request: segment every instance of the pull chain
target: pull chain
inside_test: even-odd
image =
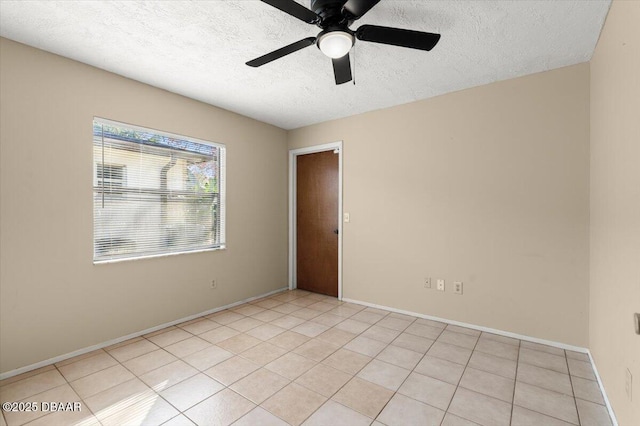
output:
[[[353,50],[353,84],[355,87],[356,83],[355,75],[356,61],[356,50],[355,45],[354,43]]]

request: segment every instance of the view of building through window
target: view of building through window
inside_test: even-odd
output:
[[[224,185],[225,145],[215,144],[99,119],[95,119],[93,124],[94,190],[94,262],[213,249],[224,246]]]

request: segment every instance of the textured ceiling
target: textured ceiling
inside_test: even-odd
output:
[[[579,63],[590,60],[610,4],[610,0],[470,1],[383,0],[351,28],[367,23],[441,33],[441,41],[431,52],[421,51],[358,41],[352,56],[356,84],[334,85],[331,61],[313,46],[259,68],[248,68],[246,61],[303,38],[317,35],[319,28],[304,23],[258,1],[0,1],[0,34],[4,37],[86,63],[109,71],[288,129],[409,102],[492,82]],[[308,1],[297,0],[307,7]]]

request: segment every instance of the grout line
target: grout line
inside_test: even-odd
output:
[[[103,392],[105,392],[130,380],[141,380],[139,376],[135,374],[121,362],[111,355],[108,351],[103,348],[95,350],[100,353],[97,353],[91,356],[82,358],[74,362],[66,364],[65,365],[69,365],[89,359],[102,354],[106,354],[109,358],[113,359],[116,364],[97,370],[77,378],[73,381],[87,377],[105,370],[112,367],[119,365],[127,371],[128,371],[132,374],[133,378],[117,384],[106,389],[101,390],[97,395]],[[65,383],[47,390],[43,391],[44,392],[67,385],[78,397],[79,401],[83,403],[85,409],[97,419],[98,423],[101,423],[94,412],[89,407],[84,398],[80,397],[67,378],[60,370],[58,366],[54,363],[51,363],[52,368],[50,371],[56,370],[63,379]],[[143,336],[138,336],[141,338],[133,342],[121,345],[114,349],[127,346],[142,341],[147,341],[157,347],[153,352],[157,350],[161,350],[177,359],[175,360],[151,370],[140,375],[149,373],[178,360],[185,362],[182,357],[175,356],[166,350],[165,347],[170,345],[163,347],[160,346]],[[141,382],[150,390],[154,393],[156,397],[166,401],[170,405],[177,409],[178,415],[183,414],[183,412],[168,401],[157,391],[146,384],[147,383]],[[169,388],[184,382],[198,374],[203,374],[201,370],[196,369],[197,372],[193,375],[186,377],[178,382],[169,387]],[[197,337],[199,336],[186,330],[183,330],[192,336],[172,343],[171,345],[182,342],[192,337]],[[136,357],[130,359],[130,360],[138,358],[146,355],[151,352],[147,352],[146,354],[142,354]],[[168,326],[166,332],[176,328],[173,326]],[[204,315],[195,319],[201,318],[203,319],[207,317]],[[230,387],[228,386],[224,386],[224,390]],[[4,413],[0,415],[5,419]],[[48,414],[43,415],[45,416],[38,417],[41,418],[47,416]],[[159,333],[156,335],[164,334],[164,333]],[[248,319],[248,316],[244,317]],[[233,355],[239,355],[238,353]],[[290,381],[291,384],[294,381]],[[92,398],[95,395],[91,395]],[[26,379],[31,377],[27,377]]]
[[[526,362],[524,361],[518,361],[520,362],[527,365],[537,368],[543,369],[549,371],[560,374],[569,375],[571,374],[566,373],[551,369],[551,368],[544,367]],[[563,392],[559,392],[555,391],[557,393],[561,393]],[[553,389],[549,389],[547,390],[552,390],[553,392]],[[585,379],[588,380],[590,379]]]
[[[480,340],[480,336],[483,334],[479,334],[477,338],[473,348],[471,349],[471,353],[466,363],[465,363],[463,371],[459,379],[453,394],[445,411],[445,415],[441,423],[444,422],[444,418],[449,411],[452,402],[457,392],[460,387],[460,384],[468,367],[471,358]],[[450,414],[463,418],[463,417],[453,413]],[[469,421],[476,422],[469,419],[464,419]],[[447,328],[445,327],[443,331]],[[465,348],[468,349],[470,348]],[[515,383],[514,386],[515,388]],[[462,388],[465,389],[467,388]]]
[[[343,373],[347,374],[351,376],[351,378],[341,386],[330,396],[327,399],[322,405],[315,410],[306,418],[305,417],[305,421],[312,416],[321,408],[326,404],[326,402],[330,400],[336,403],[345,406],[339,402],[332,399],[332,397],[336,395],[341,390],[349,383],[355,378],[356,378],[358,373],[363,370],[366,366],[370,364],[370,362],[377,358],[373,357],[370,357],[367,355],[344,348],[344,346],[361,335],[363,333],[368,330],[380,321],[388,316],[390,314],[386,314],[381,318],[379,320],[372,324],[366,323],[370,325],[368,327],[358,334],[354,335],[356,336],[348,342],[343,345],[339,346],[338,349],[331,354],[326,357],[321,361],[317,361],[313,360],[318,365],[322,364],[323,366],[334,369]],[[347,373],[334,367],[324,364],[323,363],[324,359],[325,360],[340,350],[341,349],[371,358],[371,360],[369,361],[361,368],[354,374]],[[364,309],[363,309],[348,317],[341,317],[342,321],[329,328],[327,331],[331,330],[331,329],[336,327],[339,324],[351,318],[359,313],[364,311]],[[298,383],[295,383],[305,388],[317,393],[319,393],[314,390],[308,388],[302,384]],[[351,408],[344,406],[347,408],[354,411],[359,413],[368,418],[370,418],[370,417]],[[378,354],[388,347],[391,343],[387,343],[386,345]],[[384,407],[383,406],[378,414],[380,414],[384,409]],[[362,380],[366,381],[367,380],[357,377],[361,380]],[[305,373],[298,377],[300,377],[307,373]],[[339,330],[345,331],[346,330],[338,329]],[[379,340],[373,339],[370,340],[374,340],[378,341]],[[371,420],[375,421],[375,418]],[[380,343],[384,343],[386,342],[382,342]],[[293,352],[293,349],[292,351],[289,352]],[[356,321],[358,320],[353,320]],[[314,339],[316,338],[311,338]],[[292,383],[294,382],[293,380]],[[394,394],[395,396],[395,391]]]
[[[76,390],[62,373],[59,369],[55,364],[52,364],[60,376],[64,379],[66,383],[73,392],[78,396],[79,400],[82,404],[82,409],[85,409],[89,411],[94,417],[98,423],[102,424],[95,413],[90,408],[86,402],[84,398],[83,398],[78,394]],[[83,376],[83,377],[87,377],[88,375],[87,376]],[[116,362],[118,362],[117,359]]]
[[[398,337],[404,333],[408,333],[409,335],[421,338],[425,338],[424,336],[414,335],[411,333],[406,332],[407,328],[416,323],[418,317],[414,317],[413,321],[409,322],[409,325],[402,330],[391,329],[381,325],[379,326],[387,330],[398,332],[398,333],[389,343],[382,341],[378,342],[385,344],[384,348],[380,351],[374,356],[361,368],[354,374],[346,373],[351,376],[349,380],[337,390],[322,403],[318,409],[314,410],[306,419],[310,417],[315,413],[322,407],[330,400],[341,405],[338,401],[335,401],[331,398],[334,396],[341,390],[350,382],[365,368],[374,360],[377,360],[381,362],[385,362],[387,361],[380,360],[376,357],[390,346],[394,344],[393,343]],[[388,404],[398,392],[398,391],[403,385],[411,374],[413,374],[418,365],[423,361],[428,354],[429,351],[432,347],[438,340],[438,339],[442,337],[443,333],[448,330],[447,327],[440,329],[438,335],[433,339],[428,339],[434,341],[426,350],[422,355],[419,361],[415,365],[412,369],[405,369],[410,371],[409,373],[395,391],[393,391],[393,394],[380,410],[376,416],[376,418],[382,413]],[[316,364],[311,368],[316,368],[314,367],[321,364],[330,368],[335,368],[327,365],[321,363],[325,360],[331,356],[336,352],[341,349],[343,349],[351,352],[360,353],[350,350],[343,347],[355,339],[360,336],[375,325],[376,325],[385,318],[388,318],[390,314],[387,310],[387,314],[372,324],[366,323],[370,326],[358,334],[354,333],[356,335],[354,337],[343,345],[340,345],[337,350],[333,352],[324,358],[320,361],[317,361],[310,358],[304,357],[304,358],[314,362]],[[469,366],[470,360],[478,345],[482,337],[483,333],[482,333],[477,336],[472,336],[477,338],[476,339],[474,346],[471,350],[471,353],[465,365],[462,373],[459,379],[451,399],[448,405],[446,410],[444,410],[445,416],[444,414],[442,422],[444,422],[444,419],[446,416],[457,391],[461,387],[460,384],[464,375],[464,374]],[[518,338],[518,344],[517,346],[518,350],[518,354],[516,360],[516,375],[514,381],[514,388],[512,396],[511,407],[511,417],[510,421],[513,422],[513,411],[515,403],[515,387],[518,381],[517,378],[518,369],[520,361],[519,357],[522,347],[521,342]],[[135,374],[124,365],[124,363],[119,361],[112,356],[111,353],[103,348],[102,347],[101,352],[106,353],[110,357],[115,360],[116,363],[120,365],[132,374],[137,380],[141,380],[138,375]],[[143,339],[149,342],[158,347],[158,349],[153,350],[162,350],[172,356],[188,365],[191,365],[184,361],[183,357],[179,357],[172,354],[165,349],[165,347],[161,347],[156,344],[143,336],[139,336]],[[182,383],[185,381],[190,379],[199,374],[206,374],[202,371],[196,368],[194,369],[198,371],[195,374],[185,378],[165,389],[169,389],[172,387]],[[326,331],[328,331],[334,328],[338,325],[347,320],[352,318],[355,315],[364,311],[363,309],[359,311],[348,317],[341,317],[342,320],[338,323],[328,328]],[[291,383],[295,383],[305,388],[317,393],[317,392],[312,389],[310,389],[303,385],[294,381],[297,379],[307,373],[310,369],[309,369],[292,381],[285,377],[288,381],[288,383],[285,387],[290,385]],[[74,392],[75,394],[75,390],[71,385],[71,384],[64,375],[63,376],[58,367],[54,364],[50,364],[64,379],[66,384],[69,385]],[[174,407],[171,403],[161,396],[159,392],[152,388],[147,385],[143,382],[147,388],[151,389],[157,397],[162,399],[166,401],[170,406]],[[178,414],[172,418],[174,418],[180,415],[185,415],[184,412],[203,401],[199,401],[195,404],[188,408],[184,411],[182,411],[176,407]],[[212,396],[220,392],[225,389],[229,389],[237,394],[239,394],[229,387],[233,384],[233,383],[228,386],[222,384],[224,387],[220,391],[213,394],[202,400],[204,401]],[[571,382],[574,404],[576,407],[576,413],[577,411],[577,406],[576,399],[570,372],[568,373]],[[93,372],[84,376],[78,378],[74,380],[77,380],[83,378],[115,366],[113,365]],[[80,400],[91,414],[97,419],[97,417],[93,411],[89,409],[89,408],[85,401],[78,395]],[[257,407],[261,407],[263,410],[269,411],[260,404],[255,404],[254,402],[255,407],[253,408],[247,413],[236,420],[236,421],[245,416],[252,411]],[[280,358],[285,355],[291,353],[296,353],[294,352],[300,345],[292,349],[287,351],[282,356],[278,357],[271,362],[275,361],[275,360]],[[143,375],[156,370],[174,362],[175,360],[168,363],[151,370],[142,374]],[[567,365],[567,369],[569,372],[568,363],[568,358],[565,351],[563,351],[565,362]],[[433,407],[432,405],[415,399],[409,396],[403,395],[408,398]],[[206,313],[200,317],[196,317],[190,321],[195,321],[199,319],[206,319]],[[195,337],[199,337],[199,335],[193,333],[186,330],[183,330],[192,336],[187,338]],[[481,350],[477,352],[488,355],[495,356],[499,358],[504,358],[494,354],[482,352]],[[125,381],[109,388],[103,390],[96,395],[109,390],[116,386],[126,382]],[[129,361],[146,355],[150,353],[150,352],[145,353],[147,354],[143,354],[123,362],[127,362]],[[142,341],[143,340],[138,340],[118,347],[125,347],[131,344]],[[448,344],[464,349],[468,350],[471,348],[466,348],[452,343],[448,343]],[[83,358],[74,362],[79,362],[93,357],[99,355],[99,353],[91,357]],[[535,349],[527,348],[533,350],[551,355],[559,356],[554,354],[550,354],[546,352]],[[458,334],[467,335],[467,334],[458,332],[454,330],[449,330],[447,331],[453,332]],[[319,338],[318,336],[312,337],[306,336],[304,337],[309,337],[308,341]],[[599,377],[592,362],[591,364],[594,369],[594,374],[595,372],[597,380]],[[233,356],[238,356],[244,359],[246,359],[240,354],[233,353]],[[187,339],[183,339],[176,342],[171,343],[171,345],[182,342]],[[254,373],[252,372],[240,379],[235,382],[242,380],[249,375]],[[305,322],[314,322],[313,319],[317,318],[316,316],[310,320],[306,320]],[[266,399],[270,398],[277,393],[282,389],[280,389]],[[418,353],[420,353],[410,349],[404,348],[403,349]],[[242,315],[245,317],[239,320],[246,318],[252,318],[254,317]],[[262,344],[270,340],[264,340],[260,339]],[[258,369],[265,368],[265,365],[260,366],[259,364]],[[239,333],[242,334],[246,334],[246,331],[250,331],[251,329]],[[557,373],[564,374],[553,370],[547,369],[545,370],[553,371]],[[208,341],[207,341],[212,346],[218,346]],[[193,352],[196,353],[208,349],[206,348],[199,351]],[[358,379],[368,382],[366,379],[360,378]],[[168,331],[170,331],[172,326],[168,326]],[[483,393],[478,393],[481,395],[490,396]],[[299,297],[305,297],[308,295],[304,294]],[[405,367],[398,366],[388,363],[397,367],[403,368]],[[433,379],[443,381],[429,376],[427,376]],[[545,367],[534,366],[541,369]],[[225,361],[225,359],[219,363],[215,365],[217,365]],[[263,308],[266,310],[271,310],[273,309]],[[435,407],[439,410],[443,410],[441,408]],[[268,324],[272,322],[271,321],[264,323]],[[291,331],[291,329],[286,329],[286,331]],[[301,307],[302,310],[307,307]],[[323,315],[328,312],[322,312]],[[509,345],[515,347],[517,345]],[[523,408],[530,410],[524,406]],[[534,409],[530,411],[536,412]],[[496,342],[505,344],[499,341]],[[279,374],[274,372],[274,374],[280,375]],[[275,414],[270,412],[272,414],[277,417]],[[346,330],[336,329],[339,330],[344,331]],[[288,301],[283,303],[289,303]],[[439,329],[435,327],[431,328]],[[163,334],[162,332],[157,334]],[[69,366],[74,363],[70,363]],[[352,408],[346,407],[352,410]],[[578,420],[579,418],[579,412],[578,414]],[[291,315],[289,314],[283,314],[286,315]],[[429,325],[424,324],[428,327]],[[614,423],[615,426],[618,424]],[[372,339],[377,341],[377,339]],[[169,344],[165,346],[170,346]],[[185,356],[192,355],[189,354]],[[133,380],[132,378],[128,380]],[[546,415],[548,414],[540,413]],[[442,359],[437,357],[435,358]],[[248,350],[252,348],[248,348]],[[590,358],[592,360],[591,355]],[[501,375],[497,375],[501,377]],[[210,320],[215,321],[216,320]],[[321,396],[324,397],[324,395]],[[606,396],[605,399],[606,402]],[[548,416],[553,417],[554,416]]]
[[[575,425],[574,424],[568,421],[554,416],[549,414],[543,413],[539,411],[534,410],[534,409],[515,404],[513,405],[518,407],[531,412],[560,421],[571,425]],[[538,386],[532,385],[525,383],[526,384],[533,387],[544,390],[549,390]],[[568,395],[558,393],[561,395],[570,396]],[[551,391],[557,393],[559,392]]]
[[[513,412],[515,404],[515,396],[516,388],[518,381],[518,369],[520,361],[519,358],[521,346],[521,341],[518,341],[518,348],[516,362],[516,369],[514,379],[514,388],[512,398],[511,411],[510,424],[514,423],[513,422]]]
[[[422,361],[433,344],[433,342],[413,368],[412,368],[407,376],[400,385],[391,397],[385,404],[381,409],[374,421],[379,421],[377,419],[384,410],[388,404],[398,392],[399,390],[404,384],[411,374],[415,372],[415,369],[420,363]],[[423,404],[430,406],[439,410],[443,410],[439,408],[424,402],[403,394],[399,394],[408,398]],[[399,336],[407,331],[405,330],[417,321],[417,318],[402,331],[400,332]],[[387,344],[387,346],[378,353],[378,355],[394,342],[398,338],[396,337],[391,343]],[[429,339],[435,341],[441,336],[443,332],[446,327],[441,330],[436,339]],[[416,337],[422,337],[421,335]],[[416,372],[416,374],[421,374],[419,373]],[[432,379],[439,380],[434,378]],[[445,413],[446,416],[446,410]],[[402,348],[405,349],[407,348]],[[411,349],[406,349],[409,350]],[[444,415],[443,418],[444,420]]]
[[[302,355],[305,359],[308,359],[316,363],[311,369],[307,370],[307,372],[319,365],[323,365],[325,367],[329,368],[334,369],[339,372],[347,374],[351,376],[351,378],[341,386],[330,396],[315,410],[310,413],[304,420],[303,423],[312,416],[325,405],[328,401],[332,401],[335,403],[343,405],[336,401],[331,398],[335,395],[350,382],[353,378],[357,377],[357,374],[372,361],[367,362],[359,371],[352,375],[336,368],[325,364],[322,362],[334,354],[341,349],[349,351],[350,350],[344,348],[344,346],[356,338],[365,331],[369,329],[373,324],[371,324],[368,328],[364,330],[359,334],[358,334],[352,339],[348,342],[343,345],[339,346],[338,349],[325,357],[323,360],[319,361],[314,360],[310,358],[305,357]],[[306,374],[305,372],[293,380],[290,380],[290,382],[287,386],[292,383],[296,383],[298,385],[302,387],[318,394],[324,397],[324,395],[320,394],[316,391],[307,387],[300,383],[297,383],[296,380]],[[333,326],[329,327],[325,332],[330,330],[335,327],[339,324],[352,317],[339,317],[343,320]],[[276,359],[278,359],[285,355],[289,353],[293,353],[299,355],[293,351],[308,342],[308,341],[300,345],[284,354],[280,357]],[[317,337],[310,338],[309,342],[310,341],[317,338],[319,336],[315,336]],[[358,412],[347,406],[344,406],[349,409]],[[352,316],[358,313],[364,311],[362,310],[352,315]],[[258,405],[265,410],[269,412],[267,409]],[[307,321],[313,322],[312,319]],[[361,413],[360,413],[366,417],[369,417]],[[270,412],[272,414],[276,416],[275,414]],[[358,352],[350,351],[356,353]],[[363,353],[359,355],[364,355]],[[327,313],[328,311],[323,313]],[[317,323],[315,324],[321,324]],[[313,317],[316,318],[318,317]],[[337,329],[340,330],[342,329]],[[341,330],[344,331],[346,330]]]
[[[578,424],[582,424],[581,420],[580,419],[580,414],[578,410],[577,403],[575,396],[575,392],[572,378],[568,361],[566,354],[566,349],[564,352],[565,358],[565,362],[567,366],[567,369],[572,392],[572,397],[578,420]]]
[[[474,394],[493,399],[506,403],[506,401],[502,400],[499,399],[481,392],[480,392],[462,387],[462,389]],[[482,424],[478,423],[476,422],[478,421],[471,420],[459,414],[452,413],[447,410],[445,416],[447,413],[472,423],[475,425],[482,426]]]
[[[567,423],[571,423],[569,421],[562,419],[550,414],[542,412],[532,408],[523,406],[516,404],[513,405],[529,411],[548,417]],[[564,396],[570,397],[571,395],[564,393],[551,389],[546,388],[533,384],[522,381],[515,380],[519,382],[531,387],[545,391],[554,393],[559,395]],[[556,371],[547,369],[548,371],[552,371],[559,374],[565,374]],[[576,405],[576,413],[577,411],[577,403]],[[573,385],[572,387],[572,394],[573,392]],[[530,363],[526,365],[531,365]],[[537,368],[542,368],[541,366]],[[574,400],[576,399],[574,396]]]

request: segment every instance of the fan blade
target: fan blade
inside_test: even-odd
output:
[[[317,38],[313,37],[309,37],[296,42],[279,49],[247,62],[246,61],[246,65],[253,67],[259,67],[280,58],[314,44]]]
[[[378,26],[374,25],[362,25],[356,32],[356,37],[360,40],[404,47],[429,51],[437,44],[441,36],[438,34],[402,29]]]
[[[314,24],[319,18],[317,14],[310,10],[293,0],[260,0],[265,3],[282,11],[292,16],[310,24]]]
[[[343,10],[347,11],[352,19],[359,19],[364,15],[381,0],[349,0],[343,5]]]
[[[351,81],[352,77],[349,54],[348,53],[344,56],[336,59],[332,59],[336,84],[339,85]]]

